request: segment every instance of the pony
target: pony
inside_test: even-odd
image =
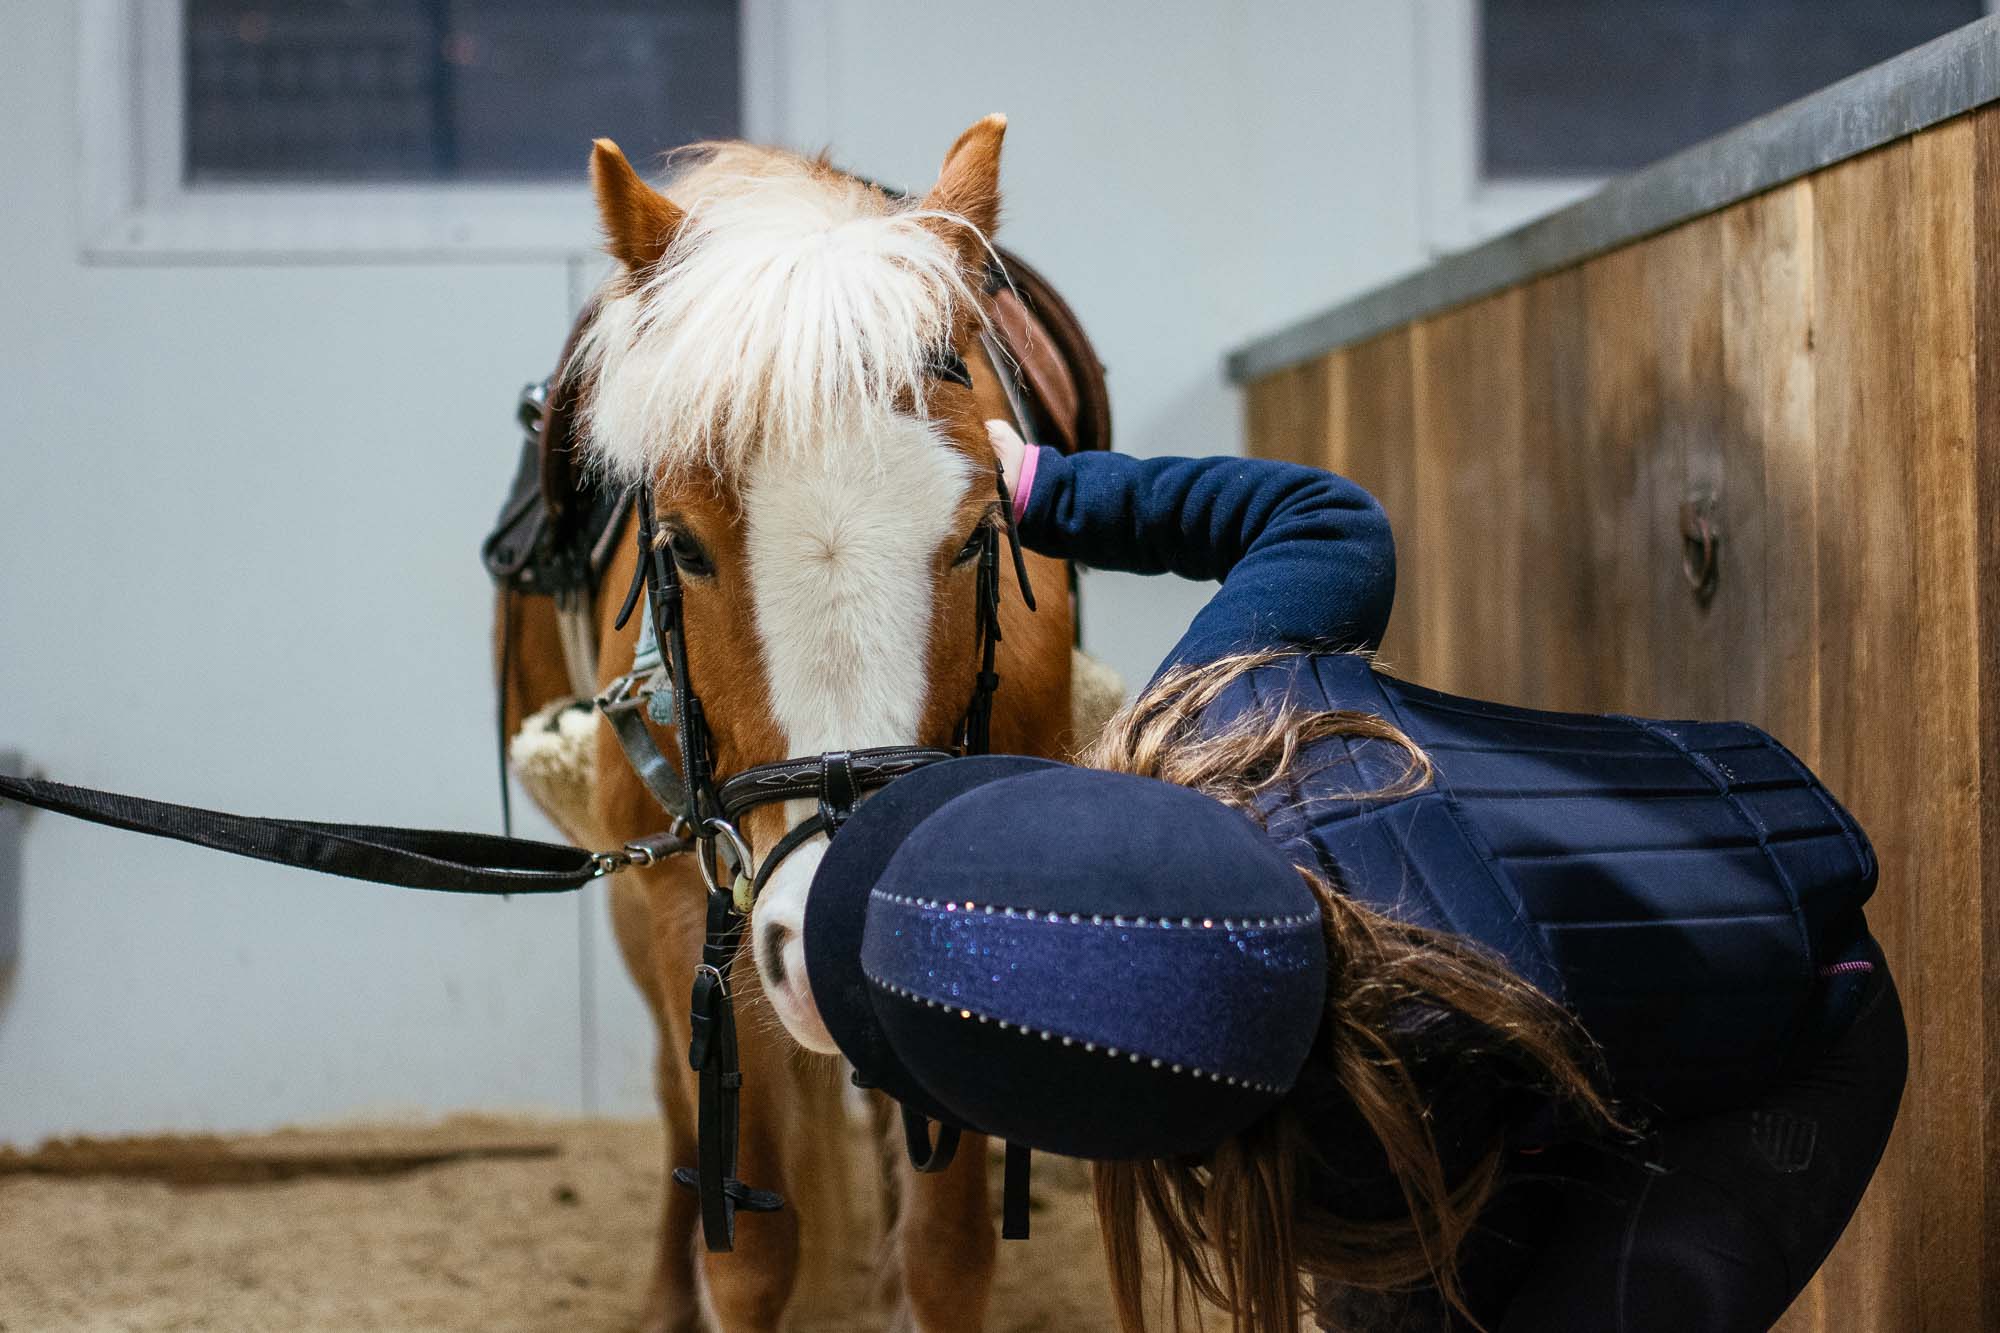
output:
[[[610,486],[638,486],[682,579],[689,670],[712,731],[718,776],[794,755],[892,745],[950,746],[976,685],[976,555],[987,525],[1001,521],[985,420],[1008,415],[1006,393],[982,340],[1005,117],[988,116],[957,138],[928,194],[903,200],[812,157],[730,141],[681,153],[661,189],[648,184],[609,140],[593,146],[591,178],[612,267],[572,359],[589,462]],[[669,1179],[644,1326],[659,1333],[775,1331],[816,1261],[855,1229],[842,1150],[846,1082],[802,976],[805,893],[826,844],[820,836],[781,862],[757,896],[730,982],[742,1021],[742,1180],[787,1195],[783,1211],[740,1214],[734,1251],[696,1255],[697,1196],[670,1183],[673,1169],[695,1164],[695,1079],[687,1067],[687,986],[702,944],[704,893],[690,856],[619,874],[610,901],[619,948],[659,1027],[658,1081]],[[948,1170],[919,1175],[900,1165],[884,1281],[898,1298],[897,1326],[925,1333],[982,1328],[996,1256],[984,1144],[969,1135]],[[992,748],[1063,757],[1080,745],[1071,709],[1072,605],[1062,564],[1028,554],[1028,575],[1042,595],[1034,613],[1010,580],[1002,594]],[[499,649],[505,734],[572,692],[553,605],[502,590]],[[590,779],[583,800],[542,804],[577,842],[613,846],[665,827],[668,819],[626,763],[606,725],[582,738]],[[638,560],[630,517],[594,601],[599,690],[631,670],[637,635],[613,622]],[[812,807],[796,800],[751,811],[742,829],[753,849],[768,849]],[[934,372],[946,353],[969,369],[969,386]],[[654,726],[657,740],[673,754],[671,729]]]

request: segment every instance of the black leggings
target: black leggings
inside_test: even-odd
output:
[[[1895,1119],[1907,1068],[1906,1036],[1898,995],[1878,952],[1854,1021],[1804,1074],[1772,1088],[1751,1107],[1659,1125],[1641,1151],[1577,1145],[1517,1159],[1461,1256],[1461,1276],[1472,1311],[1488,1333],[1539,1333],[1570,1329],[1609,1333],[1728,1333],[1768,1330],[1812,1277],[1844,1229],[1875,1170]],[[1341,1292],[1330,1301],[1325,1328],[1365,1333],[1470,1329],[1427,1290],[1401,1294]]]

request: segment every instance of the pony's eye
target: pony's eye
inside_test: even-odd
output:
[[[928,359],[928,369],[932,378],[957,384],[968,389],[973,387],[972,375],[964,360],[953,346],[948,342],[932,350]]]
[[[713,573],[713,567],[706,553],[696,539],[685,530],[675,529],[669,534],[668,543],[669,551],[678,568],[683,572],[693,576],[705,576]]]
[[[988,524],[982,522],[977,526],[953,560],[953,567],[961,566],[979,557],[984,548],[988,533]]]

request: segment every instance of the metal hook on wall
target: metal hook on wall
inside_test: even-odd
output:
[[[1712,517],[1714,502],[1713,496],[1702,495],[1687,500],[1681,505],[1679,518],[1682,541],[1681,563],[1683,575],[1697,602],[1705,606],[1713,597],[1719,577],[1719,547],[1721,538]]]

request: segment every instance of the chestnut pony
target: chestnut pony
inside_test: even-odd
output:
[[[950,746],[973,692],[978,669],[974,555],[995,514],[994,457],[983,421],[1007,415],[1005,394],[982,344],[983,282],[999,208],[998,169],[1005,119],[978,122],[950,149],[935,187],[921,200],[897,200],[814,159],[737,143],[704,146],[655,191],[607,140],[596,144],[591,173],[610,254],[618,261],[575,359],[590,456],[610,484],[644,486],[681,577],[689,671],[712,730],[718,777],[790,756],[894,745]],[[782,1212],[740,1214],[734,1252],[696,1255],[697,1197],[669,1183],[645,1327],[680,1332],[713,1324],[725,1333],[778,1329],[811,1254],[836,1249],[853,1228],[851,1177],[843,1155],[844,1080],[807,985],[801,937],[806,891],[826,843],[820,837],[785,859],[759,894],[733,974],[744,1076],[739,1177],[788,1197]],[[620,948],[660,1027],[658,1075],[669,1169],[695,1165],[695,1077],[686,1065],[688,987],[703,939],[704,891],[691,856],[619,874],[611,901]],[[925,1333],[981,1328],[995,1260],[984,1145],[968,1137],[948,1171],[902,1177],[889,1269],[901,1274],[898,1324]],[[1003,594],[992,746],[1002,752],[1069,754],[1071,608],[1061,565],[1028,557],[1041,607],[1031,614],[1010,579]],[[551,601],[503,592],[506,728],[570,690]],[[600,724],[587,813],[550,811],[578,842],[610,846],[665,828],[667,819]],[[631,669],[637,628],[611,625],[637,560],[630,520],[596,597],[599,688]],[[810,801],[757,808],[743,829],[753,849],[767,849],[810,812]],[[971,388],[934,373],[948,348],[971,370]],[[668,728],[654,728],[666,753],[676,753]]]

